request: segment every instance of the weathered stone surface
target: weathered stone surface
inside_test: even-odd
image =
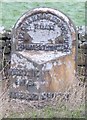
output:
[[[14,27],[13,31],[12,40],[12,46],[11,63],[11,67],[9,72],[10,76],[11,83],[12,85],[10,91],[12,92],[11,96],[18,98],[20,96],[19,94],[20,92],[32,95],[34,95],[33,97],[33,101],[34,99],[35,94],[38,94],[39,99],[44,99],[51,98],[48,96],[53,93],[61,91],[65,91],[72,83],[75,79],[75,64],[76,54],[75,56],[76,32],[74,26],[70,19],[60,12],[52,9],[46,8],[38,8],[24,14],[18,21]],[[17,92],[17,96],[16,96],[14,92]],[[38,97],[35,97],[35,99],[38,99]],[[32,97],[29,98],[32,99]],[[43,97],[45,96],[46,98]]]
[[[30,11],[23,15],[19,20],[15,26],[13,32],[14,32],[13,39],[14,46],[13,47],[14,49],[19,50],[27,49],[32,50],[32,49],[37,50],[45,50],[47,45],[59,45],[59,47],[58,48],[68,49],[68,52],[72,47],[72,41],[75,40],[75,30],[72,23],[65,15],[58,11],[52,9],[46,8],[38,8],[31,11]],[[39,47],[36,45],[39,44]],[[45,47],[42,46],[45,45]],[[56,49],[57,51],[57,48],[55,48]]]
[[[39,94],[32,93],[32,94],[20,92],[15,92],[17,91],[13,92],[10,92],[9,96],[10,94],[10,98],[17,99],[22,99],[20,100],[24,99],[23,100],[31,101],[35,101],[39,100]],[[48,99],[46,98],[51,99],[55,96],[54,95],[53,93],[42,93],[40,97],[41,97],[41,100],[46,100]]]

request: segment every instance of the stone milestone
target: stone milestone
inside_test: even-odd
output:
[[[9,71],[10,77],[11,86],[10,91],[10,97],[14,98],[30,100],[44,100],[53,98],[55,92],[59,92],[64,91],[70,86],[75,79],[76,65],[75,67],[76,49],[76,31],[74,26],[72,22],[67,16],[60,12],[60,11],[49,8],[37,8],[35,9],[27,12],[21,16],[14,26],[12,34],[12,44],[11,63],[11,67]]]

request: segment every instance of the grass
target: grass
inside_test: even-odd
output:
[[[85,114],[85,110],[84,105],[82,105],[76,109],[72,110],[71,111],[69,107],[68,109],[68,107],[64,105],[60,106],[58,105],[57,107],[57,104],[54,108],[54,106],[47,106],[41,109],[38,109],[34,108],[36,109],[30,108],[32,109],[28,108],[27,107],[27,111],[25,108],[25,111],[20,111],[19,113],[17,112],[11,112],[8,117],[11,118],[84,118],[85,117],[84,112]]]
[[[83,2],[76,2],[79,0],[74,0],[76,1],[64,2],[66,3],[62,2],[9,2],[5,3],[7,2],[2,2],[0,5],[1,6],[0,9],[0,27],[1,25],[3,26],[7,29],[13,28],[12,27],[16,22],[21,15],[27,11],[34,8],[39,7],[50,7],[61,11],[68,15],[77,26],[84,25],[85,23],[85,3]]]

